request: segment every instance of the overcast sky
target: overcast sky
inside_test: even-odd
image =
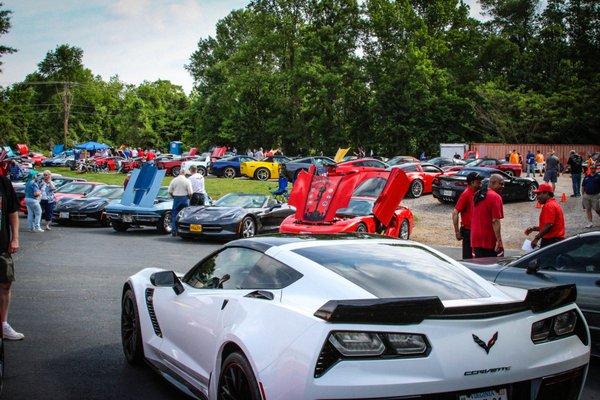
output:
[[[244,7],[250,0],[59,0],[1,0],[5,8],[13,11],[11,18],[12,27],[9,33],[1,37],[2,44],[17,48],[19,52],[3,56],[0,77],[0,86],[6,86],[23,80],[27,74],[33,72],[49,50],[65,43],[82,48],[84,52],[84,65],[105,79],[117,75],[124,82],[137,84],[145,80],[165,79],[182,86],[188,94],[193,84],[192,78],[184,68],[199,39],[214,34],[215,24],[232,10]],[[479,9],[477,4],[471,10],[473,16],[478,16]],[[470,5],[476,0],[466,0]]]

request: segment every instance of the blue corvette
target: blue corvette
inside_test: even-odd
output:
[[[255,158],[249,156],[243,155],[239,155],[237,156],[233,156],[221,159],[211,164],[209,169],[209,173],[216,176],[221,177],[232,178],[241,176],[240,169],[240,163],[250,161],[255,161]]]
[[[116,201],[111,203],[106,207],[105,212],[114,230],[122,232],[133,226],[146,226],[155,227],[161,234],[171,233],[171,212],[173,201],[168,192],[168,188],[160,186],[165,174],[165,170],[159,170],[154,166],[146,164],[140,169],[134,170],[120,202]]]

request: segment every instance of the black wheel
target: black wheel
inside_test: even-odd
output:
[[[217,400],[258,400],[262,399],[256,378],[249,363],[245,357],[239,353],[235,352],[226,357],[222,365],[218,383],[217,396]]]
[[[399,233],[399,238],[401,239],[408,240],[410,236],[410,228],[409,223],[407,219],[404,219],[401,224],[400,226]]]
[[[243,238],[247,238],[255,236],[256,232],[256,226],[255,222],[252,217],[248,216],[245,216],[241,223],[241,229],[240,236]]]
[[[262,181],[266,181],[266,180],[270,179],[271,175],[269,170],[265,168],[260,168],[256,170],[254,175],[255,179]]]
[[[197,171],[200,175],[205,176],[207,176],[207,170],[206,168],[202,166],[198,166]]]
[[[235,169],[231,167],[228,167],[224,169],[223,176],[227,178],[231,179],[235,178],[236,174]]]
[[[538,185],[533,183],[531,184],[530,184],[527,190],[527,200],[530,201],[535,201],[537,198],[537,194],[533,192],[537,189]]]
[[[409,189],[408,193],[409,197],[416,198],[420,197],[422,195],[423,191],[423,182],[417,179],[412,182]]]
[[[359,223],[356,229],[356,232],[359,233],[367,233],[368,231],[366,224],[362,223]]]
[[[130,227],[131,225],[128,223],[124,223],[117,221],[112,221],[111,224],[114,230],[118,232],[123,232],[127,231]]]
[[[134,295],[132,289],[127,289],[124,294],[122,299],[121,332],[122,346],[127,362],[133,365],[140,365],[144,359],[144,355],[142,339],[140,326],[139,315]]]
[[[180,167],[179,167],[176,166],[171,169],[171,175],[175,177],[177,177],[179,175],[180,171]]]
[[[172,229],[171,223],[172,219],[171,211],[170,210],[163,213],[157,224],[157,228],[158,232],[163,234],[167,234],[171,233]]]

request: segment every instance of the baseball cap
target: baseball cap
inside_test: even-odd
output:
[[[476,180],[480,180],[480,181],[484,179],[484,177],[478,173],[474,171],[468,174],[466,179],[467,183],[471,183]]]
[[[535,193],[545,193],[543,192],[550,193],[554,193],[554,190],[551,184],[549,183],[541,183],[538,188],[539,189],[532,191]]]

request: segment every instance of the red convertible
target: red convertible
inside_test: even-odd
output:
[[[312,165],[308,172],[301,171],[295,182],[288,203],[296,208],[296,213],[287,217],[280,226],[280,233],[307,234],[327,234],[357,232],[384,234],[388,236],[408,239],[414,226],[413,214],[409,209],[399,205],[408,188],[408,179],[403,171],[396,169],[389,171],[374,168],[370,170],[346,170],[338,171],[333,167],[325,174],[317,174],[316,167]]]
[[[482,167],[499,169],[500,170],[511,176],[519,177],[522,172],[522,166],[519,164],[512,164],[505,161],[492,158],[479,158],[469,162],[464,165],[460,165],[445,167],[444,170],[445,175],[453,175],[460,170],[466,167]]]
[[[409,185],[408,196],[410,197],[417,198],[424,194],[432,193],[432,184],[434,179],[444,173],[442,169],[432,164],[426,163],[420,163],[405,163],[391,168],[393,169],[398,168],[405,172],[409,180]]]

